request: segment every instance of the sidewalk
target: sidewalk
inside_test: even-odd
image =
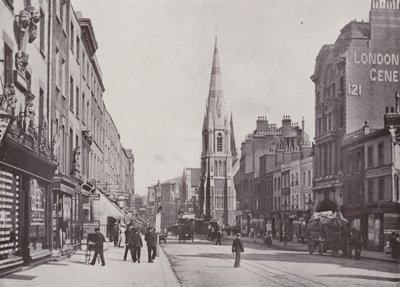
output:
[[[279,242],[279,240],[273,239],[272,242],[272,248],[274,248],[280,250],[284,250],[299,251],[308,252],[308,248],[307,244],[304,244],[292,242],[287,242],[286,246],[283,245],[283,242]],[[399,263],[399,260],[393,259],[389,257],[388,258],[384,252],[369,251],[362,249],[361,254],[361,258],[369,259],[378,260],[396,263]],[[245,242],[250,242],[259,244],[263,244],[263,239],[259,238],[255,238],[243,237],[242,235],[241,240]],[[224,236],[224,238],[228,238],[232,240],[236,237],[231,235],[232,236]]]
[[[171,267],[168,258],[160,247],[160,256],[155,259],[154,263],[148,263],[146,245],[141,250],[141,263],[133,263],[129,253],[127,261],[123,261],[123,255],[125,248],[114,247],[112,243],[107,242],[104,254],[105,258],[106,266],[101,266],[101,264],[90,265],[85,263],[85,251],[78,251],[70,258],[64,261],[58,262],[52,262],[12,274],[6,277],[0,279],[0,287],[11,286],[15,287],[30,286],[50,287],[51,286],[63,287],[78,286],[138,286],[157,286],[176,287],[180,285]]]

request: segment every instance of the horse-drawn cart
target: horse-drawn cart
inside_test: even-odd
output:
[[[339,251],[341,251],[341,256],[345,257],[352,254],[353,248],[354,250],[356,260],[360,258],[361,248],[361,239],[360,232],[353,229],[350,230],[348,221],[342,216],[340,212],[324,212],[318,213],[316,212],[311,219],[306,228],[307,228],[308,250],[310,254],[313,254],[316,249],[320,255],[329,252],[333,255],[339,255]]]

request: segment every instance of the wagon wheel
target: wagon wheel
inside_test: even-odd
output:
[[[308,242],[308,248],[309,254],[313,254],[314,248],[314,243],[312,239],[309,239]]]
[[[323,242],[319,242],[318,247],[318,251],[320,255],[323,255],[324,250],[324,246]]]

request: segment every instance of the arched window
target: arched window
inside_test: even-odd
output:
[[[223,142],[222,135],[223,134],[219,133],[217,139],[217,150],[218,152],[222,152],[222,146]]]
[[[219,161],[218,168],[218,174],[219,176],[223,176],[222,163],[222,161]]]
[[[214,170],[215,176],[218,176],[218,165],[217,161],[215,161],[214,166]]]

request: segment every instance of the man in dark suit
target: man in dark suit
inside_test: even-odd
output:
[[[133,227],[132,225],[128,225],[124,233],[125,233],[125,250],[123,259],[125,262],[127,257],[128,251],[129,250],[131,250],[132,260],[133,258],[133,254],[131,248],[131,244],[133,232]]]
[[[145,241],[147,242],[148,256],[148,261],[149,263],[153,263],[154,258],[155,260],[156,252],[156,235],[152,227],[149,227],[147,232],[145,235]]]
[[[97,257],[99,254],[103,267],[105,264],[104,256],[103,245],[104,241],[105,243],[105,238],[103,234],[101,232],[100,234],[99,228],[95,228],[96,235],[95,240],[95,252],[92,260],[90,264],[93,265],[95,264]]]
[[[216,232],[216,241],[215,245],[221,245],[221,241],[222,235],[220,230],[218,229]]]
[[[143,245],[141,236],[138,230],[136,229],[135,229],[132,237],[132,241],[131,248],[133,248],[133,262],[136,262],[140,263],[141,249]]]
[[[236,253],[235,261],[234,266],[234,268],[240,267],[240,260],[241,258],[240,253],[243,252],[244,252],[244,250],[242,242],[240,238],[240,234],[239,232],[236,236],[236,240],[235,238],[232,245],[232,253]]]

